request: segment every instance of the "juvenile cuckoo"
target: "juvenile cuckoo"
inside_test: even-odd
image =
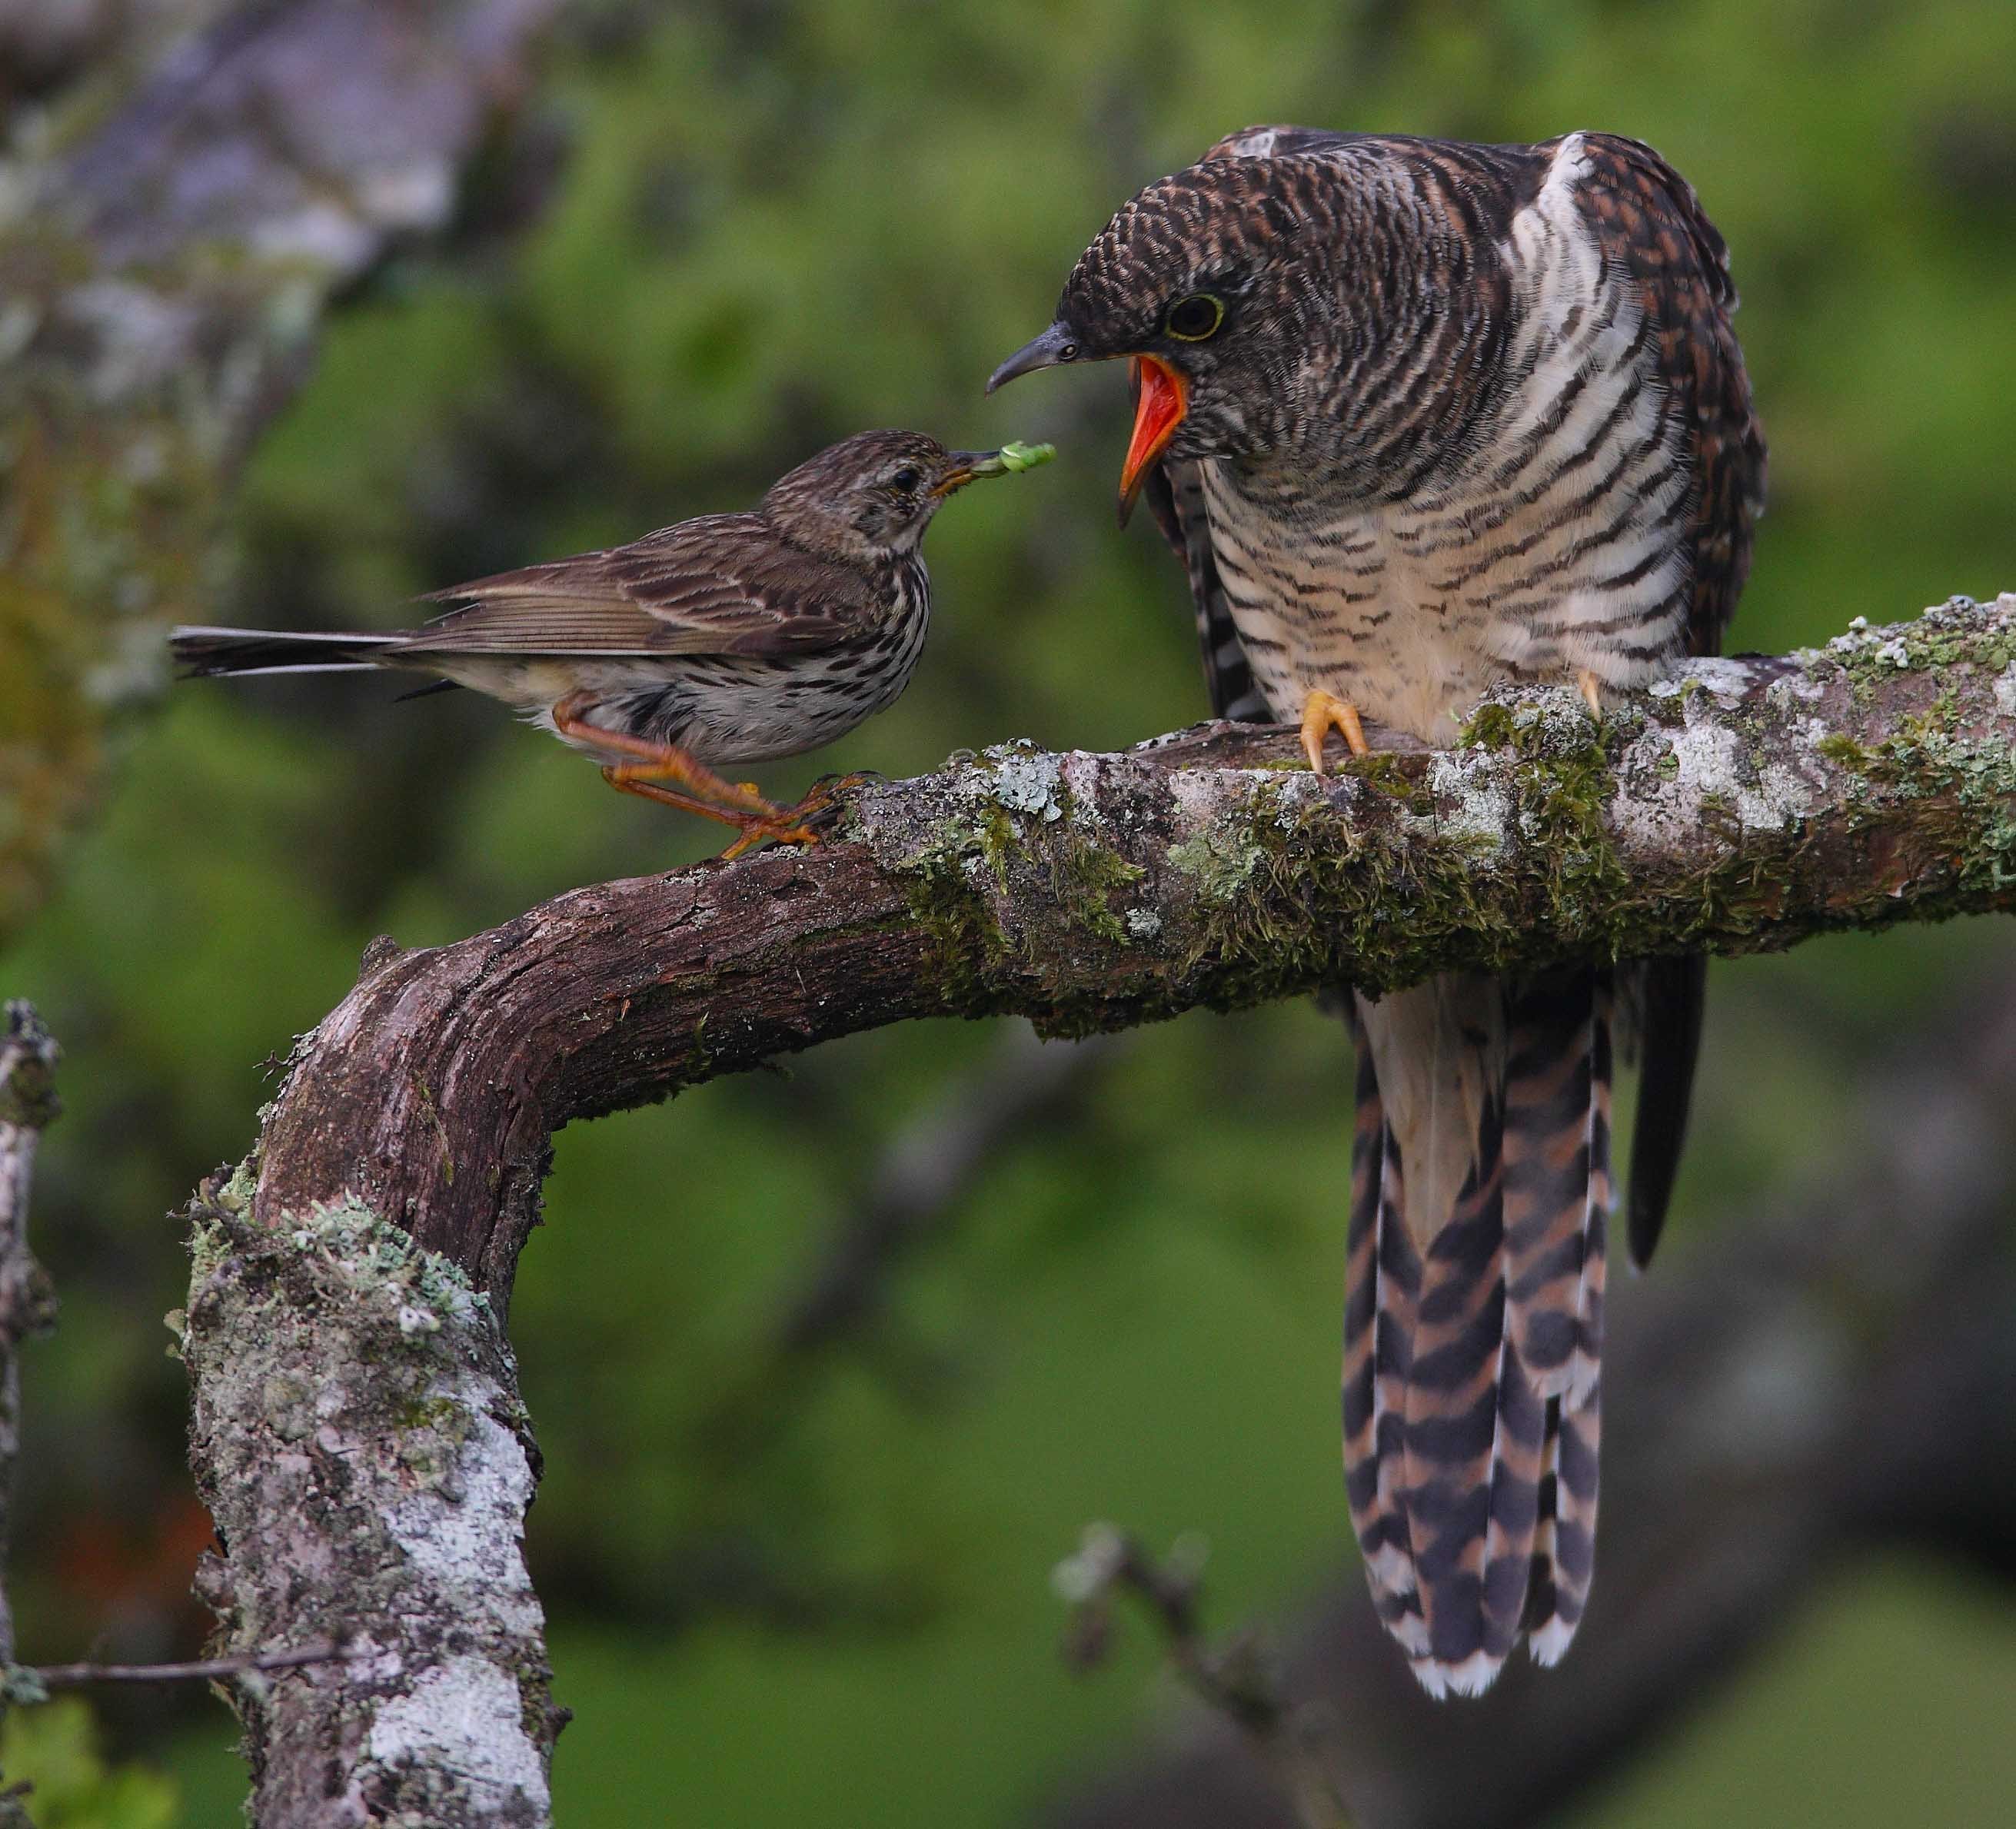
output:
[[[1603,689],[1645,684],[1678,657],[1715,652],[1745,574],[1766,451],[1730,318],[1737,303],[1723,242],[1683,179],[1644,145],[1582,131],[1529,147],[1263,127],[1235,134],[1125,203],[1076,262],[1049,328],[1001,366],[989,386],[1057,363],[1129,358],[1136,414],[1120,484],[1122,516],[1142,491],[1190,575],[1210,693],[1219,715],[1297,722],[1313,769],[1332,727],[1361,751],[1360,713],[1444,747],[1481,691],[1504,680],[1575,680],[1599,715]],[[1543,1664],[1563,1655],[1582,1615],[1593,1568],[1615,987],[1636,1028],[1643,1070],[1628,1216],[1632,1249],[1643,1261],[1658,1236],[1682,1144],[1701,1021],[1701,959],[1577,964],[1518,978],[1449,974],[1398,994],[1352,999],[1358,1063],[1343,1388],[1347,1493],[1377,1607],[1431,1693],[1481,1691],[1522,1636]]]

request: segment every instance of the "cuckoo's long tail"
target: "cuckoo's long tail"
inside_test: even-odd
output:
[[[1345,1469],[1350,1506],[1377,1610],[1431,1694],[1481,1693],[1522,1636],[1542,1663],[1563,1655],[1580,1620],[1593,1571],[1611,1096],[1611,988],[1608,972],[1575,966],[1523,981],[1449,978],[1355,1009],[1358,1090],[1343,1387]]]
[[[171,651],[192,677],[254,674],[362,670],[382,664],[382,652],[400,644],[405,638],[397,635],[357,633],[298,633],[207,627],[179,627],[170,632]]]

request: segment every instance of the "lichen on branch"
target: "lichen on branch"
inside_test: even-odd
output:
[[[405,1821],[538,1828],[550,1817],[547,1767],[555,1726],[540,1607],[524,1565],[522,1536],[537,1465],[509,1351],[488,1303],[459,1270],[355,1202],[316,1208],[272,1231],[249,1220],[250,1174],[243,1171],[193,1206],[193,1280],[187,1312],[171,1318],[193,1388],[193,1466],[228,1554],[206,1558],[197,1586],[223,1621],[218,1650],[248,1655],[342,1634],[342,1659],[236,1676],[229,1690],[246,1727],[257,1821]]]

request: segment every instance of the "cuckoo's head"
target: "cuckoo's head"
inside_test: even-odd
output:
[[[1310,218],[1312,200],[1287,168],[1296,161],[1217,158],[1150,184],[1118,211],[1081,257],[1064,286],[1051,327],[1000,365],[989,390],[1027,372],[1062,363],[1126,358],[1132,365],[1136,418],[1120,483],[1123,519],[1149,466],[1159,457],[1264,456],[1279,446],[1312,361],[1327,361],[1334,342],[1329,288],[1320,281],[1330,252]]]
[[[1132,365],[1136,418],[1120,483],[1122,520],[1157,458],[1267,459],[1291,455],[1348,464],[1363,441],[1360,409],[1377,405],[1379,383],[1462,296],[1470,257],[1443,221],[1430,220],[1378,149],[1323,153],[1270,149],[1260,157],[1223,152],[1148,185],[1121,208],[1080,257],[1065,285],[1051,326],[999,366],[988,388],[1042,367],[1124,357]]]

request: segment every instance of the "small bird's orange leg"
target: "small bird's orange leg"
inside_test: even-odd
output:
[[[1356,707],[1349,702],[1342,700],[1319,689],[1307,694],[1301,728],[1301,744],[1313,772],[1319,776],[1324,772],[1322,755],[1324,740],[1330,729],[1334,727],[1344,737],[1352,755],[1363,757],[1371,754]]]
[[[724,823],[739,825],[746,815],[739,812],[732,812],[649,781],[621,777],[617,765],[609,765],[601,769],[603,779],[616,790]]]
[[[552,707],[553,727],[563,736],[594,747],[633,757],[635,761],[607,765],[602,772],[611,786],[628,792],[635,783],[670,779],[700,797],[717,803],[723,808],[760,817],[773,816],[783,811],[750,788],[729,783],[677,746],[651,742],[586,722],[584,713],[595,702],[590,695],[571,693]]]
[[[740,835],[718,855],[724,859],[734,859],[757,844],[767,842],[812,844],[819,842],[820,834],[801,820],[823,810],[823,799],[815,795],[793,808],[776,808],[762,815],[720,808],[647,780],[624,776],[618,765],[603,768],[603,778],[617,790],[738,828]]]
[[[1594,720],[1600,724],[1603,716],[1600,680],[1593,671],[1586,668],[1576,670],[1576,685]]]

